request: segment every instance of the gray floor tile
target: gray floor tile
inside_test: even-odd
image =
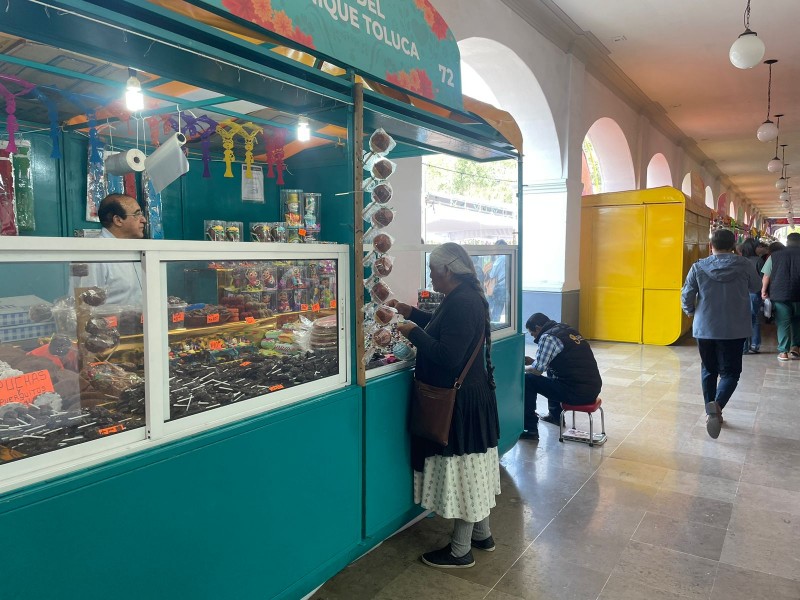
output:
[[[717,569],[717,561],[710,560],[635,541],[631,541],[613,572],[613,576],[619,577],[628,581],[635,585],[644,585],[690,598],[699,600],[709,598]]]
[[[682,519],[689,522],[700,523],[725,530],[728,526],[733,510],[733,502],[725,502],[700,496],[684,494],[671,491],[662,488],[653,499],[647,510],[650,512]]]
[[[614,573],[610,577],[598,599],[599,600],[685,600],[686,597],[672,592],[661,590],[645,585],[638,581],[634,582],[627,578]]]
[[[769,574],[736,567],[720,563],[710,600],[753,600],[759,598],[763,598],[771,600],[797,600],[800,596],[800,581],[791,580]]]
[[[746,568],[773,574],[789,579],[800,580],[800,558],[797,553],[797,541],[773,536],[760,536],[753,534],[728,531],[719,562],[742,568]]]
[[[708,498],[730,503],[734,502],[738,485],[738,481],[730,479],[710,476],[690,472],[670,470],[661,484],[661,489],[699,497]]]
[[[671,517],[660,514],[648,512],[634,534],[633,539],[637,541],[716,561],[720,558],[727,530],[680,518]]]
[[[408,600],[412,598],[424,598],[428,600],[451,600],[455,598],[466,600],[483,600],[491,589],[453,576],[449,570],[442,570],[426,566],[421,563],[411,565],[374,596],[374,600]]]

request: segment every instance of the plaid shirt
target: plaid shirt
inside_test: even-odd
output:
[[[552,360],[563,350],[563,343],[557,337],[549,335],[545,333],[540,338],[537,348],[537,352],[533,362],[529,368],[542,373],[546,373]]]

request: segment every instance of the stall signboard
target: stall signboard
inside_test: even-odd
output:
[[[444,20],[427,0],[191,0],[193,4],[229,18],[233,17],[249,26],[264,29],[272,34],[332,59],[337,64],[350,67],[370,78],[394,85],[413,94],[458,110],[463,110],[461,91],[460,54],[455,38]]]

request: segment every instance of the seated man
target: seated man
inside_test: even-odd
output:
[[[538,438],[537,425],[539,419],[552,424],[559,424],[562,410],[561,403],[580,405],[593,403],[600,393],[602,382],[596,361],[588,343],[578,331],[564,324],[557,323],[542,313],[535,313],[527,320],[526,327],[538,346],[535,358],[525,357],[525,376],[524,437]],[[549,415],[539,416],[535,413],[537,396],[539,392],[548,399]]]

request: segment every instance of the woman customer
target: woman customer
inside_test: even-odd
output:
[[[756,293],[750,292],[751,316],[751,336],[744,341],[743,354],[760,354],[761,337],[759,316],[762,304],[762,299],[760,293]],[[763,266],[763,261],[756,251],[758,244],[753,238],[748,238],[741,244],[741,255],[749,260],[761,278],[760,266]]]
[[[415,378],[424,383],[445,388],[453,386],[478,344],[485,344],[485,362],[478,357],[472,364],[457,394],[447,446],[412,436],[412,458],[415,502],[445,518],[455,519],[451,542],[441,549],[423,554],[420,559],[427,565],[445,568],[466,568],[475,565],[471,547],[492,552],[495,548],[489,525],[490,509],[495,506],[495,496],[500,493],[498,445],[499,423],[491,358],[490,318],[488,304],[470,258],[462,247],[454,243],[446,243],[437,247],[430,255],[430,276],[434,290],[444,294],[445,298],[434,313],[428,313],[396,301],[389,301],[408,321],[398,324],[398,330],[417,347]]]

